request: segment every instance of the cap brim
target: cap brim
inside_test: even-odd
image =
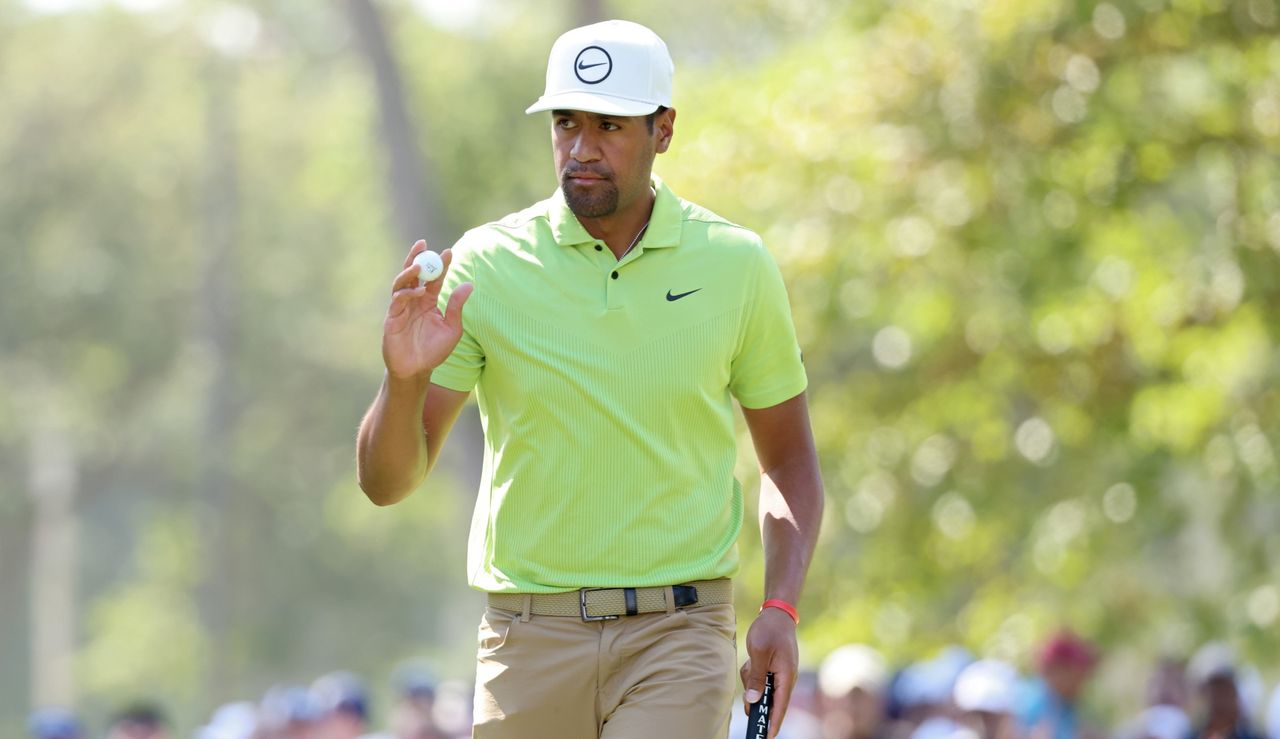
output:
[[[660,104],[656,103],[638,101],[595,93],[574,91],[542,96],[526,110],[526,114],[554,110],[577,110],[605,115],[626,116],[634,116],[647,115],[656,111]]]

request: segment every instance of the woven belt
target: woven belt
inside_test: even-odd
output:
[[[576,591],[548,594],[492,593],[488,595],[488,605],[494,608],[523,613],[529,598],[529,612],[534,615],[568,617],[578,617],[585,621],[613,620],[622,616],[668,611],[667,596],[669,590],[673,596],[673,609],[732,603],[732,580],[725,578],[664,587],[626,588],[589,588]]]

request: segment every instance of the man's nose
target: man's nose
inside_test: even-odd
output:
[[[582,162],[590,162],[600,159],[600,152],[597,140],[592,132],[583,128],[575,138],[570,152],[571,156],[575,161]]]

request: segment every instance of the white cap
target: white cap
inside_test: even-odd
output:
[[[1144,739],[1183,739],[1191,734],[1193,727],[1186,713],[1181,709],[1174,706],[1164,705],[1157,705],[1145,709],[1139,717],[1138,724],[1139,735]]]
[[[820,690],[829,697],[843,698],[856,687],[868,692],[880,692],[887,682],[887,668],[884,660],[879,653],[870,647],[858,644],[841,646],[830,653],[821,665],[818,676]]]
[[[670,107],[674,66],[665,43],[652,30],[634,22],[611,20],[570,30],[559,37],[552,48],[547,68],[545,93],[525,111],[529,113],[559,109],[584,111],[607,115],[634,116],[651,114],[660,106]]]
[[[1280,737],[1280,686],[1277,686],[1272,695],[1270,701],[1265,722],[1266,735],[1270,737]]]
[[[1228,677],[1234,679],[1236,675],[1237,666],[1235,654],[1231,647],[1221,642],[1210,642],[1201,647],[1192,657],[1187,668],[1188,679],[1198,688],[1211,679],[1218,677]]]
[[[995,660],[983,660],[970,664],[962,670],[956,680],[954,688],[954,702],[962,711],[981,711],[993,713],[1010,713],[1013,708],[1013,693],[1018,676],[1016,670],[1009,664]]]
[[[209,724],[199,729],[196,734],[197,739],[249,739],[254,733],[257,727],[257,711],[253,704],[248,702],[236,702],[222,705],[215,711]]]
[[[979,739],[977,733],[972,729],[944,716],[933,716],[922,722],[910,735],[910,739]]]

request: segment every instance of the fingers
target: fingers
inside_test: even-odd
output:
[[[418,273],[420,268],[416,265],[411,264],[400,272],[394,279],[392,287],[392,294],[394,295],[403,290],[418,287]]]
[[[413,244],[402,266],[402,269],[410,266],[417,254],[427,249],[427,245],[426,241],[420,239]]]
[[[776,736],[782,726],[795,683],[796,677],[793,667],[783,664],[784,660],[777,660],[770,662],[767,668],[753,668],[751,659],[740,670],[745,690],[744,697],[744,712],[750,717],[752,705],[760,701],[764,693],[767,673],[773,673],[772,682],[771,706],[769,710],[769,730],[767,736],[771,739]],[[765,664],[763,660],[754,660],[755,665]]]
[[[406,288],[419,286],[419,279],[420,267],[412,262],[413,257],[425,250],[425,241],[419,241],[411,251],[411,255],[406,265],[393,281],[392,290],[393,294]],[[451,250],[447,249],[441,254],[443,267],[440,277],[426,284],[430,295],[433,300],[438,296],[444,277],[447,273],[451,262]]]
[[[388,312],[389,318],[398,316],[415,304],[423,306],[428,310],[435,308],[439,300],[439,296],[452,261],[452,250],[446,249],[441,255],[443,268],[440,276],[424,285],[419,283],[419,266],[411,263],[413,257],[425,250],[425,241],[418,241],[410,253],[410,262],[394,279],[392,287],[392,300]],[[457,329],[461,328],[461,316],[462,308],[474,288],[470,282],[457,287],[451,295],[448,304],[445,317],[446,323]]]
[[[796,676],[789,665],[776,664],[771,667],[770,671],[774,672],[773,682],[774,686],[773,703],[770,730],[768,735],[771,739],[777,735],[783,723],[796,680]]]
[[[452,259],[452,252],[450,248],[441,253],[442,265],[442,272],[438,278],[425,284],[426,292],[426,298],[433,306],[438,300],[439,294],[449,270]]]
[[[415,299],[420,299],[425,295],[426,287],[412,287],[398,290],[393,293],[391,302],[388,311],[388,318],[396,318],[406,311],[413,303]]]
[[[766,662],[752,659],[748,659],[739,671],[744,689],[744,709],[749,713],[750,705],[759,701],[763,693],[765,682],[765,676],[766,670],[762,668]],[[760,665],[760,670],[755,666]]]

